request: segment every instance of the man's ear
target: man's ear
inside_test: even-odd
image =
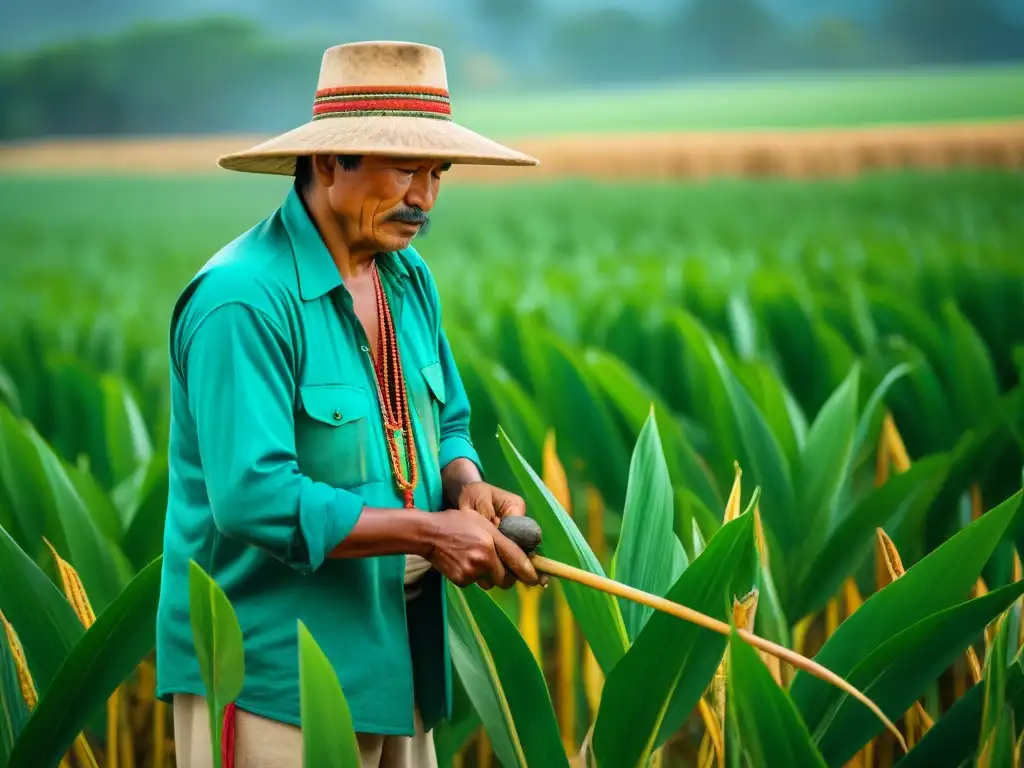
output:
[[[316,154],[312,156],[312,172],[322,186],[328,187],[333,184],[335,170],[337,166],[337,155],[326,155]]]

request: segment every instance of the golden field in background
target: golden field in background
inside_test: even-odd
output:
[[[813,178],[844,176],[881,169],[939,169],[961,167],[1012,169],[1024,167],[1024,120],[984,123],[893,125],[884,127],[694,132],[579,134],[525,137],[508,143],[540,159],[542,165],[532,168],[469,166],[457,168],[449,178],[459,181],[505,181],[574,176],[603,179],[697,179],[714,176]],[[174,174],[217,173],[216,157],[265,139],[254,135],[224,135],[220,136],[59,140],[0,145],[0,173],[52,172],[67,173]]]

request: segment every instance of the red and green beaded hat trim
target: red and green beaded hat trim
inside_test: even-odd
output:
[[[451,120],[449,92],[443,88],[412,86],[393,87],[377,86],[350,86],[320,89],[314,95],[313,120],[331,117],[398,116],[422,117],[446,120]]]

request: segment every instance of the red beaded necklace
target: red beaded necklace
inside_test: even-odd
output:
[[[377,354],[374,364],[377,389],[385,435],[394,478],[398,489],[403,492],[405,507],[411,509],[414,505],[413,498],[418,479],[418,469],[406,386],[398,348],[398,340],[386,293],[383,288],[375,262],[372,269],[379,323]],[[403,453],[407,459],[408,476],[402,459]]]

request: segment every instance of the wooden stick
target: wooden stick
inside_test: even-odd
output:
[[[733,631],[730,625],[682,605],[596,574],[538,555],[531,555],[531,560],[538,573],[543,573],[573,581],[609,594],[633,601],[727,636]],[[736,632],[744,641],[805,671],[845,691],[869,708],[885,725],[897,740],[905,754],[907,746],[902,734],[873,701],[848,682],[830,670],[802,655],[758,636],[744,629],[736,628]]]

